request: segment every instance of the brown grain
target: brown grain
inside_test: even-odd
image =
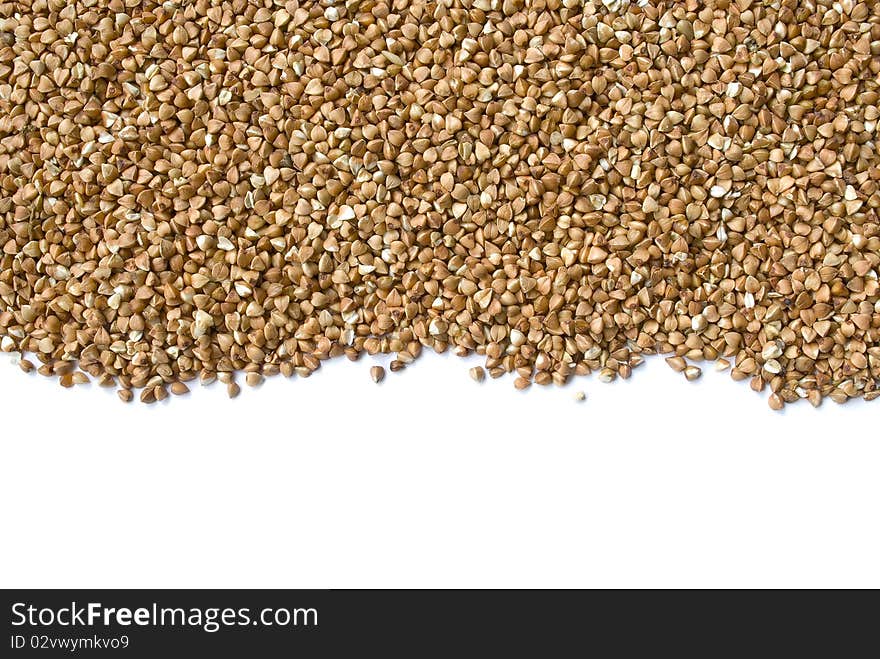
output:
[[[41,372],[70,387],[84,373],[153,402],[184,381],[221,379],[236,396],[232,373],[245,370],[249,385],[277,372],[306,377],[330,357],[392,354],[391,370],[402,370],[425,349],[483,356],[490,377],[515,373],[515,387],[563,382],[595,371],[604,382],[628,377],[646,354],[666,354],[677,371],[700,359],[732,363],[731,376],[772,392],[771,407],[802,399],[876,399],[880,377],[880,192],[875,132],[880,114],[880,3],[848,1],[807,3],[725,0],[657,3],[489,0],[420,3],[354,2],[330,6],[312,1],[75,2],[0,2],[0,351],[35,354]]]

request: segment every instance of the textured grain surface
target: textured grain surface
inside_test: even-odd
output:
[[[275,374],[307,376],[330,356],[395,353],[389,369],[401,371],[426,348],[484,355],[489,376],[515,373],[515,387],[565,382],[571,375],[597,372],[603,381],[628,376],[646,353],[675,353],[674,366],[692,380],[701,372],[688,361],[726,358],[733,377],[773,391],[772,407],[800,399],[877,397],[880,368],[880,232],[876,133],[880,63],[880,9],[875,2],[600,2],[485,0],[441,2],[175,2],[38,0],[0,5],[0,350],[35,353],[42,372],[71,387],[91,376],[150,402],[168,397],[168,385],[223,374],[231,395],[239,394],[231,373],[245,371],[249,385]]]

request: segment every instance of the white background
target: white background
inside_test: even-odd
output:
[[[478,362],[428,354],[403,373],[392,374],[378,387],[369,378],[370,361],[333,361],[308,380],[276,378],[230,402],[221,387],[195,388],[192,396],[152,406],[120,403],[113,392],[90,386],[64,391],[52,380],[24,373],[0,358],[0,524],[0,587],[880,587],[880,403],[825,404],[817,411],[804,402],[777,414],[744,384],[709,370],[699,383],[689,383],[656,358],[635,371],[632,380],[606,385],[593,377],[576,380],[571,387],[514,390],[511,378],[474,384],[466,369]],[[586,403],[572,399],[578,389],[588,392]]]

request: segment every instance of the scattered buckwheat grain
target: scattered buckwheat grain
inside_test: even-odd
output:
[[[692,381],[696,380],[701,377],[702,371],[698,366],[690,365],[685,368],[684,373],[686,380]]]
[[[190,389],[185,383],[181,382],[174,382],[170,385],[171,393],[178,396],[183,395],[190,393]]]

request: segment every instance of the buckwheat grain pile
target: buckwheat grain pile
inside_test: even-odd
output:
[[[518,389],[594,372],[604,381],[629,376],[647,353],[664,353],[689,380],[701,376],[693,361],[716,360],[758,390],[769,387],[773,409],[803,397],[814,403],[880,396],[880,242],[877,131],[880,108],[880,2],[806,0],[648,2],[560,0],[323,1],[239,0],[34,0],[0,3],[0,334],[3,352],[35,353],[40,370],[68,387],[93,378],[148,403],[188,391],[184,381],[220,379],[237,396],[236,371],[254,386],[274,373],[307,376],[330,356],[393,353],[392,371],[403,369],[425,348],[483,355],[490,377],[514,372]]]

